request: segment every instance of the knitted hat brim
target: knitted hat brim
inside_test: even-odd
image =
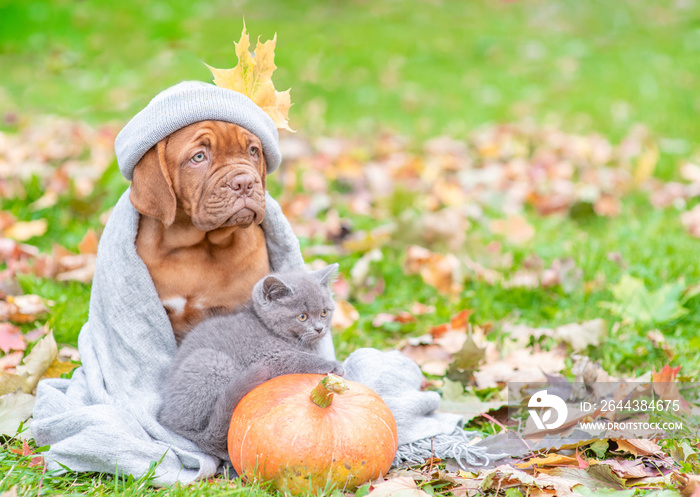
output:
[[[118,134],[115,141],[115,149],[120,170],[127,180],[132,180],[134,167],[149,150],[160,141],[177,130],[200,121],[211,120],[223,121],[239,125],[257,136],[261,141],[268,174],[278,168],[281,162],[281,155],[278,143],[278,131],[272,119],[258,106],[246,96],[238,92],[199,81],[185,81],[171,87],[156,95],[145,108],[135,115]]]

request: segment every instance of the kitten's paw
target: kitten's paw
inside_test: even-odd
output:
[[[337,362],[334,366],[330,373],[332,373],[339,376],[344,376],[345,372],[345,371],[341,363]]]
[[[271,366],[264,364],[259,364],[257,371],[253,375],[252,379],[253,383],[261,384],[276,376],[275,372]]]

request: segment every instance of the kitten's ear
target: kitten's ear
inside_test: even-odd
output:
[[[323,285],[329,285],[335,277],[338,271],[339,265],[338,263],[334,263],[320,270],[310,273]]]
[[[292,289],[276,276],[269,275],[263,280],[262,289],[262,294],[264,301],[269,302],[274,301],[287,296],[291,296],[293,293]]]

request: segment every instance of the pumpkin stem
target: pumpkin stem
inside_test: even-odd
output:
[[[310,396],[312,401],[319,407],[325,408],[331,405],[334,394],[342,394],[347,390],[347,386],[344,380],[340,377],[329,372],[325,377],[321,379],[314,389],[311,392]]]

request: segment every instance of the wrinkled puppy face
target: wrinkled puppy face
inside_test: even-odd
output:
[[[167,227],[174,221],[176,207],[184,212],[199,230],[210,231],[221,227],[234,226],[244,227],[263,222],[265,211],[265,180],[266,168],[260,140],[248,130],[234,124],[218,121],[203,121],[178,130],[162,141],[144,156],[134,170],[131,198],[135,208],[145,214],[160,218]],[[154,177],[160,175],[166,183],[171,197],[153,187]],[[154,210],[149,206],[157,195],[163,203]],[[150,201],[143,199],[144,195],[150,197]]]

